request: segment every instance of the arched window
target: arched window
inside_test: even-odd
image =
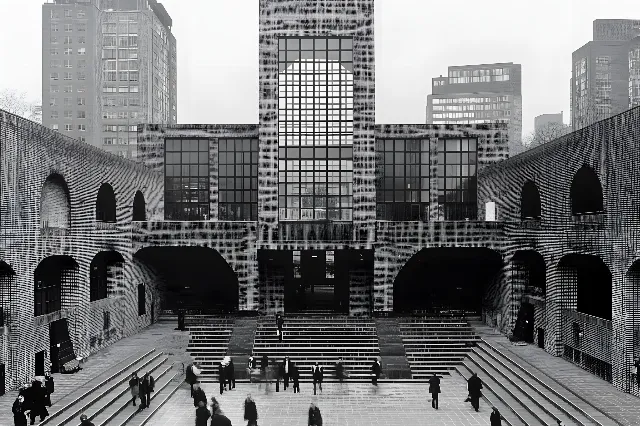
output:
[[[90,269],[90,301],[94,301],[117,295],[119,290],[123,285],[123,266],[124,260],[121,254],[115,251],[104,251],[98,253],[91,262]]]
[[[47,314],[61,310],[64,304],[69,305],[78,294],[72,294],[78,289],[70,287],[78,286],[73,272],[78,270],[78,265],[72,257],[63,255],[56,255],[45,258],[41,261],[34,272],[34,316],[38,316]],[[63,301],[63,294],[67,298]]]
[[[114,192],[112,186],[107,183],[103,183],[99,190],[96,202],[96,221],[105,222],[116,223],[116,201]]]
[[[572,215],[596,214],[604,212],[603,205],[603,193],[599,178],[593,169],[586,164],[578,170],[573,179],[570,192]]]
[[[144,196],[141,191],[137,191],[134,198],[133,207],[133,212],[132,221],[146,221],[146,205],[145,201]]]
[[[532,219],[541,220],[541,204],[540,195],[536,184],[532,181],[527,181],[522,188],[521,197],[521,219]]]
[[[41,228],[60,228],[69,229],[71,218],[70,209],[70,196],[68,187],[65,180],[60,174],[54,173],[47,178],[42,189],[40,201],[40,224]]]

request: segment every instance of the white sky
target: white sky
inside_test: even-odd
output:
[[[609,18],[640,19],[640,9],[637,0],[517,0],[494,2],[471,0],[442,1],[430,0],[375,0],[376,65],[376,123],[425,123],[426,100],[431,91],[431,78],[446,74],[448,66],[480,63],[511,62],[522,64],[523,135],[532,131],[534,117],[540,114],[564,111],[565,122],[569,121],[571,52],[592,39],[592,20]],[[258,0],[161,0],[174,21],[173,29],[178,45],[178,123],[258,123]],[[27,92],[28,99],[39,100],[41,95],[41,8],[44,0],[0,0],[0,89],[9,88]]]

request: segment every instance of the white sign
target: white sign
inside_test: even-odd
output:
[[[496,207],[495,202],[491,201],[492,202],[487,202],[485,205],[485,221],[496,221]]]

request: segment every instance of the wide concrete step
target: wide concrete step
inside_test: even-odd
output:
[[[151,396],[151,408],[147,409],[128,419],[124,419],[120,424],[115,424],[115,420],[113,423],[117,426],[135,426],[152,425],[160,423],[161,419],[154,418],[154,416],[160,409],[165,404],[170,400],[174,393],[178,391],[184,382],[184,375],[179,372],[175,373],[173,371],[169,373],[171,377],[161,386],[156,385],[156,391]]]

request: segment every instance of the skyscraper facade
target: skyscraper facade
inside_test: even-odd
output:
[[[522,106],[521,83],[521,64],[504,63],[458,66],[449,67],[447,77],[432,78],[432,94],[428,95],[427,106],[427,124],[476,124],[500,121],[508,123],[509,127],[509,150],[510,156],[522,151]]]
[[[172,20],[162,5],[154,0],[56,0],[43,5],[43,72],[42,77],[43,125],[126,158],[132,158],[136,155],[137,124],[149,122],[175,124],[177,120],[177,81],[176,40],[171,32]]]

